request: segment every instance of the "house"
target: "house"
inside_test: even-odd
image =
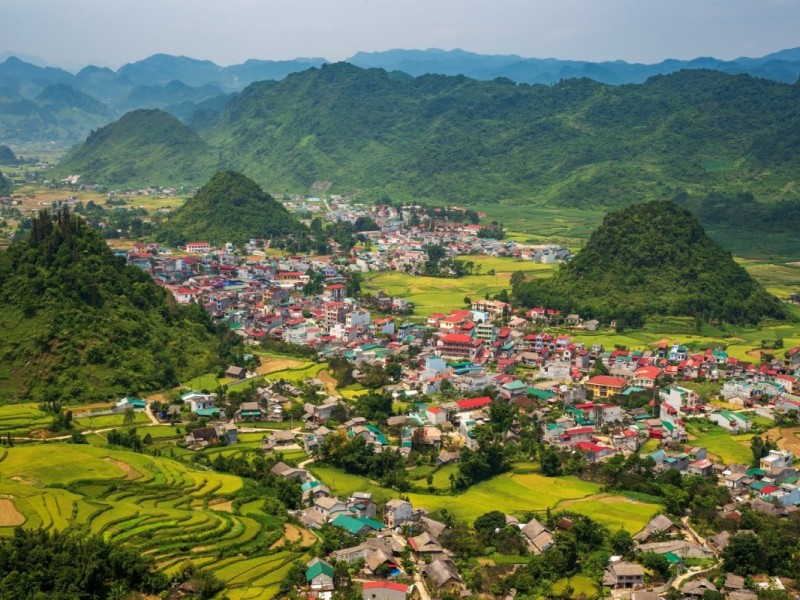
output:
[[[217,443],[218,439],[218,433],[215,427],[206,427],[192,430],[186,437],[186,441],[189,446],[204,446]]]
[[[633,386],[643,388],[649,390],[655,389],[658,380],[661,376],[663,372],[661,368],[654,366],[646,366],[635,370],[631,382]]]
[[[417,554],[430,554],[443,552],[443,548],[435,538],[429,532],[424,532],[416,536],[407,538],[411,549]]]
[[[585,385],[586,389],[592,393],[595,398],[608,398],[622,394],[628,383],[626,379],[619,377],[614,377],[602,375],[598,375],[588,380]]]
[[[313,505],[316,511],[320,513],[326,518],[331,519],[338,515],[339,516],[346,516],[347,509],[346,504],[337,498],[333,497],[322,497],[316,499]]]
[[[369,581],[363,583],[362,590],[362,600],[407,600],[413,596],[414,586],[390,581]]]
[[[338,514],[331,522],[332,525],[345,529],[349,533],[354,536],[363,535],[372,531],[378,531],[385,528],[383,524],[366,517],[355,518],[345,514]],[[316,505],[322,501],[331,499],[323,498],[314,503]]]
[[[709,590],[714,591],[718,591],[715,585],[705,578],[702,578],[697,580],[693,580],[686,583],[681,590],[685,598],[702,598],[705,592]]]
[[[624,561],[618,561],[611,564],[604,573],[603,584],[616,589],[621,588],[631,588],[635,586],[643,585],[644,571],[642,567],[636,564]]]
[[[711,413],[708,417],[712,422],[720,426],[733,434],[743,433],[749,431],[751,427],[750,419],[743,413],[724,410]]]
[[[760,458],[760,468],[768,472],[772,471],[774,469],[781,469],[791,467],[794,457],[791,450],[770,450],[768,456]]]
[[[263,412],[258,402],[243,402],[236,414],[237,420],[258,421],[263,417]]]
[[[331,564],[326,561],[319,558],[314,558],[307,563],[307,568],[305,573],[306,581],[311,589],[317,591],[332,591],[334,588],[333,580],[334,574],[334,570]]]
[[[247,372],[245,368],[232,365],[227,368],[225,372],[225,377],[230,378],[237,380],[243,380],[247,377]]]
[[[198,411],[214,409],[216,401],[216,394],[210,393],[204,393],[195,391],[191,391],[181,396],[182,401],[189,404],[192,413],[197,413]]]
[[[527,524],[521,527],[521,531],[527,544],[529,552],[536,554],[540,554],[554,545],[554,538],[551,531],[535,518],[532,518]]]
[[[458,595],[463,585],[463,582],[459,575],[455,566],[451,560],[447,559],[437,559],[423,568],[422,574],[428,581],[429,587],[436,591],[440,595],[447,593]]]
[[[384,505],[384,522],[388,527],[393,528],[411,520],[412,516],[412,506],[409,502],[399,499],[391,499]]]
[[[680,533],[681,529],[666,516],[662,514],[654,517],[650,520],[642,530],[633,536],[634,541],[643,542],[658,534],[665,534],[670,535]]]

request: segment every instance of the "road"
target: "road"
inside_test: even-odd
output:
[[[696,567],[675,578],[671,584],[671,587],[675,589],[680,589],[681,585],[688,579],[698,576],[715,569],[719,566],[721,560],[717,559],[713,565],[704,569],[697,569]],[[692,527],[689,521],[689,517],[685,516],[680,520],[691,538],[693,542],[707,548],[709,547],[705,539],[696,532]]]

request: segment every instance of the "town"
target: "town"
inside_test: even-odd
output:
[[[653,503],[651,518],[638,531],[611,531],[614,550],[595,580],[617,598],[649,600],[659,597],[756,599],[759,592],[785,588],[777,564],[757,566],[741,556],[767,542],[760,534],[797,522],[800,493],[792,438],[783,446],[769,435],[799,423],[800,347],[753,362],[733,358],[722,348],[695,349],[679,340],[663,340],[644,350],[581,342],[582,334],[614,326],[545,307],[517,310],[506,293],[464,300],[464,307],[419,318],[403,295],[361,293],[361,275],[379,270],[422,274],[436,248],[442,260],[487,255],[549,264],[570,260],[570,252],[558,245],[528,246],[480,234],[487,226],[436,220],[409,209],[351,207],[332,199],[326,219],[370,222],[361,245],[348,249],[333,247],[330,257],[274,253],[259,239],[242,248],[197,240],[176,251],[145,243],[119,253],[169,291],[179,304],[200,304],[211,319],[232,329],[253,352],[220,374],[237,385],[187,391],[174,401],[150,405],[160,422],[187,424],[184,445],[197,453],[218,445],[236,445],[238,433],[265,424],[262,451],[269,460],[271,477],[291,482],[294,497],[285,503],[297,523],[318,533],[326,552],[291,574],[284,592],[325,599],[354,580],[361,583],[364,599],[456,597],[489,591],[511,595],[524,589],[523,569],[465,569],[463,536],[472,535],[499,554],[550,557],[591,519],[567,508],[555,513],[521,505],[503,513],[503,501],[478,506],[472,532],[467,535],[440,501],[427,506],[424,498],[439,500],[531,464],[546,484],[570,476],[602,484],[607,491]],[[274,375],[260,376],[256,349],[328,364],[326,373],[291,382]],[[366,488],[336,494],[336,473],[358,475],[367,487],[376,482],[393,497],[378,497]],[[147,410],[146,402],[126,398],[117,409]],[[284,452],[302,449],[308,459],[283,461]],[[231,470],[222,460],[214,469]]]

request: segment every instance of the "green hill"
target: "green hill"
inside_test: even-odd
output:
[[[12,149],[6,145],[0,145],[0,165],[15,165],[18,163],[18,159]]]
[[[141,110],[130,111],[119,120],[93,132],[84,143],[68,154],[55,170],[56,177],[80,173],[83,181],[106,184],[123,185],[167,185],[198,184],[208,178],[214,171],[217,162],[209,146],[191,130],[174,117],[160,110]]]
[[[0,399],[61,400],[93,401],[172,386],[185,377],[206,371],[218,362],[213,326],[199,306],[180,307],[140,269],[124,265],[124,260],[114,257],[102,238],[79,218],[63,211],[52,216],[44,212],[33,218],[31,235],[0,253],[0,378]]]
[[[241,245],[254,238],[262,238],[284,242],[291,238],[298,240],[304,239],[307,233],[306,229],[281,205],[249,178],[231,170],[218,173],[164,223],[157,235],[160,240],[174,245],[201,240],[218,243],[231,242]]]
[[[788,150],[800,143],[793,132],[800,131],[800,87],[753,78],[700,70],[655,77],[640,85],[609,86],[582,78],[551,85],[516,85],[509,80],[477,81],[463,77],[432,75],[417,77],[335,63],[295,74],[279,82],[257,82],[230,100],[209,141],[221,150],[226,162],[271,190],[293,191],[305,189],[316,181],[333,181],[333,191],[361,190],[380,195],[487,202],[505,201],[573,206],[618,206],[644,200],[670,197],[675,191],[748,190],[765,200],[798,194],[797,171],[800,155]]]
[[[197,122],[208,145],[175,120],[170,121],[172,143],[165,143],[162,128],[166,115],[140,110],[95,133],[58,168],[61,173],[83,173],[85,181],[124,184],[132,181],[174,183],[203,180],[211,174],[210,163],[232,167],[272,191],[291,192],[306,190],[316,182],[332,182],[332,192],[359,191],[376,198],[383,197],[587,207],[615,207],[648,200],[670,198],[682,190],[691,195],[749,192],[766,203],[800,195],[796,174],[800,165],[800,86],[700,69],[653,77],[642,84],[612,86],[585,79],[571,79],[552,86],[517,84],[507,79],[479,81],[460,76],[426,75],[418,77],[337,63],[293,74],[282,80],[256,82],[229,99],[221,115],[212,110]]]
[[[513,290],[515,300],[524,306],[547,306],[605,320],[616,319],[622,326],[638,326],[647,315],[680,315],[697,317],[701,321],[721,321],[733,323],[756,323],[765,317],[786,318],[786,312],[778,300],[769,294],[720,246],[709,238],[696,218],[687,210],[672,202],[654,201],[608,213],[599,228],[592,233],[587,244],[570,263],[564,264],[550,280],[516,281]]]

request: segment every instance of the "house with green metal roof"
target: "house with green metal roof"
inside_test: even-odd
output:
[[[339,527],[344,529],[354,536],[363,535],[373,531],[379,531],[386,528],[383,524],[367,517],[356,518],[345,514],[339,514],[330,522],[334,526]]]
[[[306,580],[312,590],[323,591],[329,591],[334,589],[334,570],[332,565],[326,561],[319,558],[315,558],[307,563],[307,568],[305,574]]]
[[[745,413],[723,410],[709,414],[708,418],[714,423],[720,426],[733,434],[749,431],[751,427],[751,423],[749,418]]]

